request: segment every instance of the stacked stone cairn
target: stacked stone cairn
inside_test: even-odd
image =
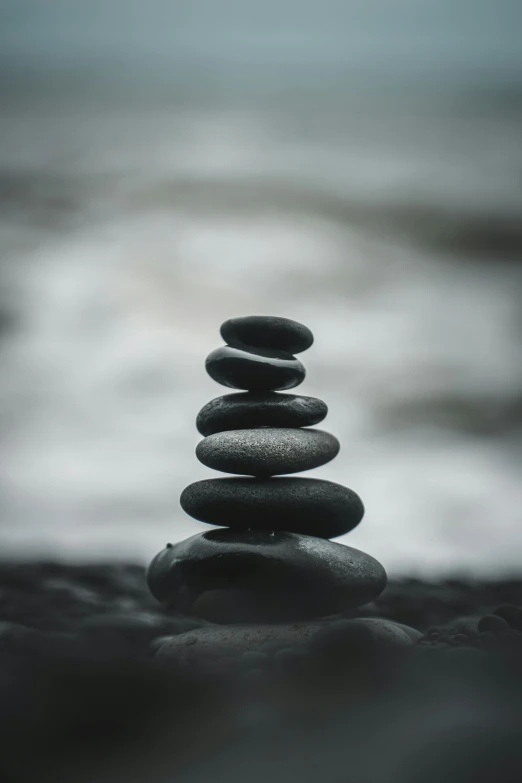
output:
[[[173,638],[170,648],[214,646],[218,639],[244,651],[268,640],[306,638],[318,630],[322,618],[358,608],[377,598],[386,585],[386,572],[380,563],[368,554],[330,540],[351,531],[361,520],[365,510],[358,495],[347,487],[322,479],[287,476],[330,462],[339,453],[339,440],[323,430],[309,428],[325,419],[328,407],[321,399],[278,392],[296,387],[305,379],[305,368],[295,356],[313,344],[312,332],[300,323],[281,317],[254,316],[229,319],[220,328],[225,345],[210,353],[206,361],[207,372],[219,384],[244,391],[214,398],[199,411],[196,427],[203,436],[195,451],[204,466],[236,476],[197,481],[181,492],[181,507],[192,517],[216,527],[174,545],[170,544],[152,560],[147,577],[151,593],[172,611],[207,620],[205,627]],[[222,624],[226,630],[207,623]]]

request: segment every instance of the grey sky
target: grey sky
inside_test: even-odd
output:
[[[348,73],[359,79],[398,78],[406,83],[420,79],[471,82],[475,79],[512,82],[522,75],[522,2],[511,0],[299,0],[148,0],[0,0],[0,58],[4,71],[61,70],[98,74],[106,69],[123,77],[138,74],[141,78],[164,79],[177,68],[176,78],[206,77],[269,79],[279,73],[282,79],[335,79]]]

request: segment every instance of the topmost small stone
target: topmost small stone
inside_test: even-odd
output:
[[[246,316],[233,318],[224,322],[220,329],[221,336],[229,346],[240,348],[247,346],[282,350],[292,354],[296,354],[306,350],[312,345],[314,338],[309,328],[298,322],[284,317],[268,316]]]

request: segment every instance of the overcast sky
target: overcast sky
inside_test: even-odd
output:
[[[0,58],[4,82],[23,74],[67,71],[72,79],[75,72],[97,78],[101,75],[157,82],[164,80],[219,80],[229,83],[270,81],[273,77],[285,81],[318,81],[324,86],[348,75],[351,80],[398,80],[402,83],[439,82],[513,84],[522,76],[522,47],[519,40],[522,27],[522,3],[517,0],[262,0],[57,0],[0,0]]]

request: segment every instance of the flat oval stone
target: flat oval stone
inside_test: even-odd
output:
[[[196,422],[197,429],[205,437],[222,431],[263,427],[304,427],[314,425],[320,422],[326,417],[328,410],[326,403],[318,398],[273,392],[256,393],[251,391],[221,396],[210,401],[199,412]]]
[[[198,444],[196,450],[197,458],[207,467],[228,473],[266,477],[274,475],[294,473],[318,467],[330,461],[338,454],[340,447],[339,441],[332,435],[321,430],[286,428],[262,428],[233,430],[217,433],[207,437]]]
[[[408,637],[411,643],[416,643],[423,635],[423,633],[414,628],[410,626],[383,618],[369,618],[365,620],[371,626],[375,626],[375,621],[379,620],[381,625],[384,624],[391,624],[397,628],[405,633]]]
[[[149,589],[158,601],[183,614],[194,615],[220,623],[281,622],[322,617],[362,605],[376,598],[386,586],[386,572],[378,561],[361,551],[319,538],[286,532],[224,529],[205,532],[166,548],[156,556],[150,565],[147,574]]]
[[[294,477],[259,479],[242,477],[208,479],[192,483],[181,493],[180,502],[185,512],[199,520],[207,523],[240,529],[282,530],[325,538],[334,538],[350,531],[360,522],[364,514],[364,507],[360,498],[353,490],[336,483],[319,479]]]
[[[160,661],[177,660],[191,661],[218,657],[226,655],[235,656],[257,651],[267,645],[282,646],[306,645],[324,625],[326,621],[310,621],[306,622],[289,623],[214,625],[201,627],[178,635],[163,637],[155,655]]]
[[[270,348],[282,350],[293,354],[301,352],[307,349],[313,344],[314,338],[309,328],[298,322],[284,317],[264,316],[247,316],[229,319],[222,324],[220,331],[223,340],[229,345],[235,347],[251,346],[263,348]]]
[[[350,654],[351,650],[364,648],[369,649],[379,646],[392,647],[401,647],[410,646],[418,641],[422,634],[414,629],[399,624],[384,618],[355,618],[325,623],[313,639],[311,645],[313,650],[337,653],[343,656]]]
[[[305,379],[306,371],[300,361],[290,354],[282,351],[269,349],[245,348],[241,349],[228,346],[223,346],[210,353],[206,360],[206,370],[213,379],[224,386],[255,391],[264,391],[288,389],[297,386]]]
[[[184,660],[188,662],[215,659],[225,655],[236,657],[249,653],[255,653],[269,646],[274,649],[288,647],[299,649],[311,647],[312,652],[321,651],[320,637],[335,623],[325,619],[291,623],[209,625],[172,636],[165,636],[158,640],[156,658],[163,662]],[[408,628],[392,621],[379,618],[358,618],[350,621],[356,628],[368,630],[368,641],[378,646],[405,647],[412,645],[421,637],[421,633],[412,628]],[[335,646],[335,637],[330,643]]]

